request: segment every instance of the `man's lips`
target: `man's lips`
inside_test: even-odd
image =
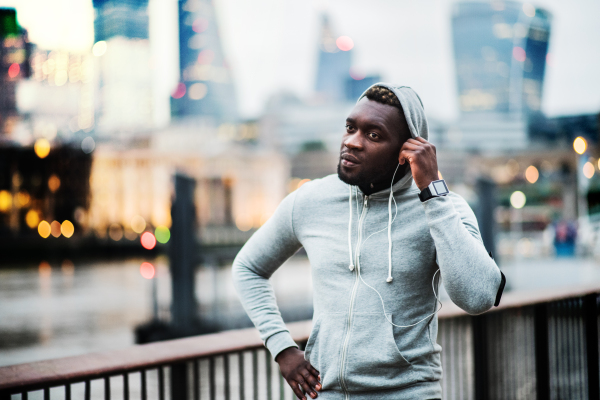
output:
[[[356,157],[346,153],[344,153],[340,156],[342,164],[346,166],[354,166],[360,164],[360,162]]]

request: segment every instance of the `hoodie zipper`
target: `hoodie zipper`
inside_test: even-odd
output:
[[[344,393],[345,399],[349,399],[349,395],[347,389],[344,378],[346,355],[350,336],[350,332],[353,316],[353,309],[358,283],[358,268],[360,268],[360,247],[362,240],[362,225],[367,213],[368,197],[366,194],[364,198],[363,208],[359,219],[358,232],[358,239],[355,251],[355,261],[356,267],[354,270],[355,278],[355,282],[352,290],[347,321],[346,334],[344,339],[340,364],[339,373],[340,384]]]

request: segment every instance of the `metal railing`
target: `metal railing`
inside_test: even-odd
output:
[[[480,316],[469,316],[452,304],[446,304],[439,314],[439,342],[443,348],[442,357],[444,376],[442,383],[443,399],[499,399],[600,399],[600,369],[598,351],[598,304],[600,286],[590,287],[505,294],[500,307]],[[131,347],[126,349],[4,367],[0,368],[0,400],[11,399],[173,399],[293,399],[294,395],[281,376],[277,365],[263,346],[255,329],[244,329]],[[312,326],[309,320],[288,325],[295,340],[302,345],[307,341]]]

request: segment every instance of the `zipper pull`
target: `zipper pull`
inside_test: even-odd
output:
[[[365,196],[364,202],[364,206],[367,206],[368,198],[368,196]]]

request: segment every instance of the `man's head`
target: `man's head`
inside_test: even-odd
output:
[[[402,145],[411,136],[400,101],[392,91],[382,86],[373,86],[365,94],[350,113],[346,121],[346,130],[341,145],[338,173],[340,179],[348,184],[360,186],[362,190],[371,189],[380,190],[390,184],[395,170],[398,164],[398,157]],[[405,167],[397,172],[397,178],[402,177],[406,172]]]

